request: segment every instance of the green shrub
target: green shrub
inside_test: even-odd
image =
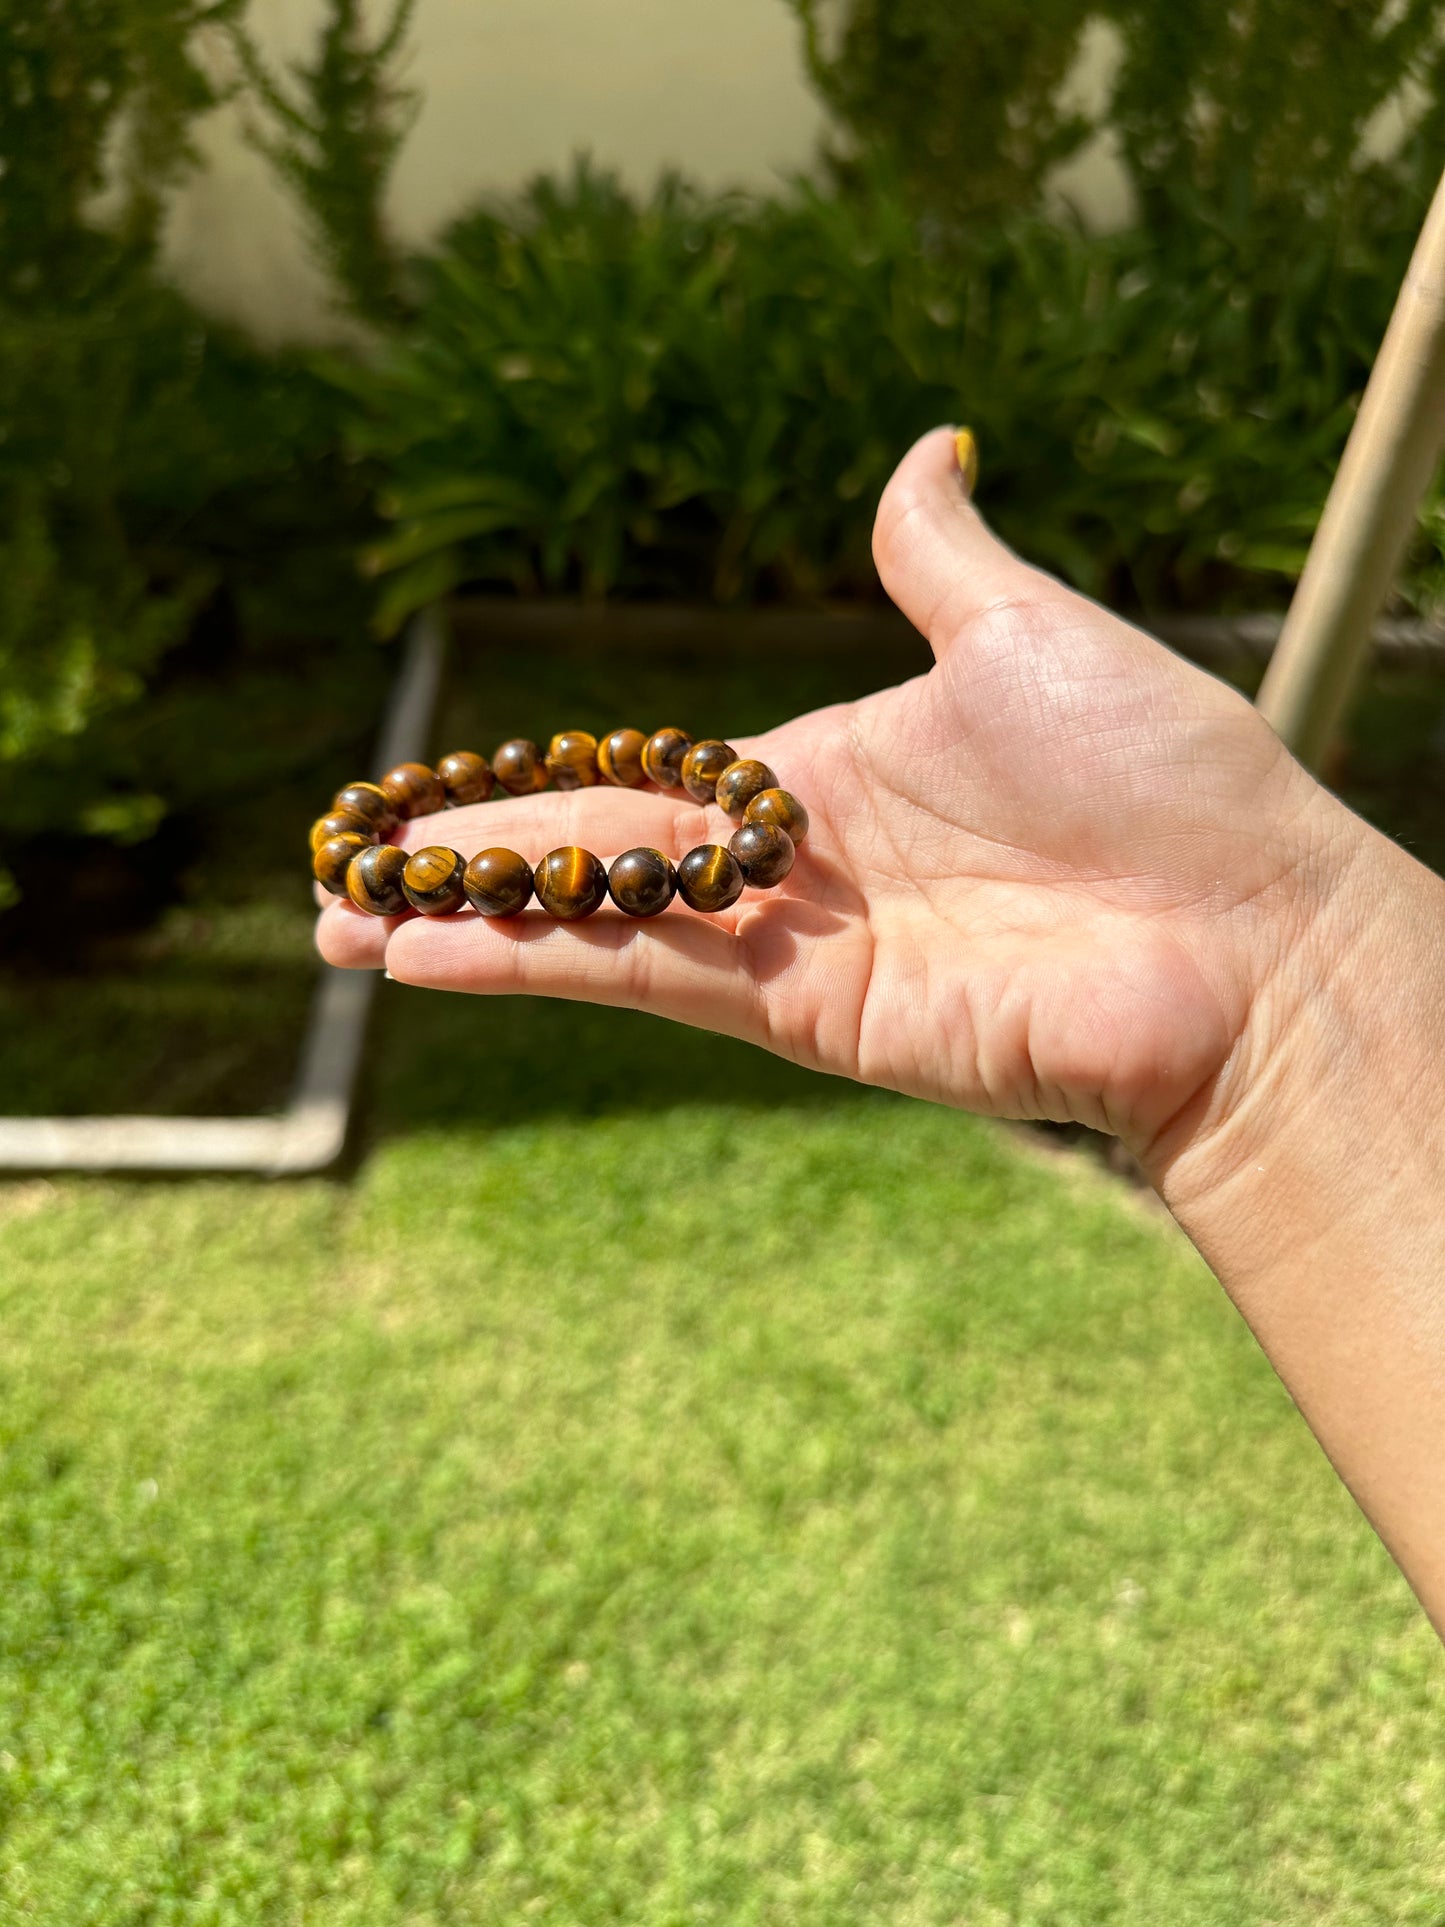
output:
[[[397,0],[385,29],[369,38],[359,0],[330,0],[312,61],[293,62],[287,82],[275,80],[250,36],[238,24],[232,37],[248,81],[255,116],[251,136],[296,198],[306,218],[315,249],[341,305],[365,321],[399,321],[406,316],[400,257],[385,220],[384,199],[391,174],[414,115],[415,96],[397,83],[392,74],[415,8],[415,0]]]
[[[138,365],[138,343],[155,325],[142,289],[122,284],[103,316],[0,315],[0,515],[0,786],[10,835],[23,834],[35,818],[58,827],[49,778],[73,761],[65,752],[100,715],[135,696],[158,659],[179,637],[209,585],[205,572],[185,566],[163,586],[137,553],[120,512],[116,494],[123,433],[149,383]],[[144,831],[154,820],[154,804],[142,793],[121,804],[86,782],[73,792],[69,823],[122,832]]]
[[[1022,216],[941,247],[930,244],[906,197],[875,176],[838,195],[801,183],[773,200],[708,199],[672,181],[641,203],[584,165],[569,182],[541,181],[515,206],[478,211],[456,224],[420,269],[417,320],[374,356],[336,369],[355,405],[355,446],[389,478],[383,505],[397,526],[369,560],[386,578],[380,624],[465,581],[601,593],[771,595],[873,592],[868,541],[875,501],[904,444],[933,421],[969,420],[982,438],[986,505],[1010,540],[1089,591],[1134,605],[1277,599],[1299,567],[1404,261],[1409,237],[1396,234],[1261,260],[1247,284],[1236,278],[1237,237],[1201,219],[1177,249],[1139,229],[1103,238]]]
[[[134,696],[157,659],[180,636],[206,585],[202,572],[183,567],[162,583],[134,551],[118,501],[117,445],[145,387],[137,352],[158,318],[147,269],[164,188],[186,162],[186,121],[216,97],[195,54],[199,35],[234,11],[235,1],[155,0],[142,8],[119,0],[92,0],[83,8],[39,9],[11,0],[0,15],[6,55],[0,66],[0,552],[0,789],[10,834],[24,833],[26,811],[47,812],[44,759],[119,702]],[[72,816],[125,834],[143,830],[155,816],[149,799],[75,794]],[[104,229],[94,219],[95,199],[110,184],[115,205]]]
[[[581,166],[569,182],[539,181],[518,208],[476,212],[458,223],[419,271],[420,307],[413,329],[376,356],[337,371],[357,401],[356,447],[391,479],[382,505],[397,519],[397,534],[371,552],[371,568],[391,574],[378,614],[383,627],[462,580],[479,579],[518,587],[734,596],[766,586],[803,593],[866,569],[857,498],[867,479],[845,403],[860,340],[875,364],[892,357],[904,408],[918,408],[885,326],[894,260],[880,258],[872,272],[839,271],[857,238],[854,211],[807,193],[777,206],[707,198],[673,180],[639,205],[610,177]]]
[[[1006,535],[1084,588],[1130,605],[1278,599],[1298,572],[1432,184],[1444,109],[1438,0],[1291,0],[1193,11],[1172,0],[930,0],[789,0],[803,21],[813,75],[852,139],[826,190],[799,184],[771,200],[708,199],[673,181],[640,203],[588,168],[458,222],[423,266],[415,326],[344,378],[358,405],[356,444],[381,467],[396,531],[370,558],[387,579],[377,618],[385,630],[419,602],[467,580],[623,593],[808,594],[869,590],[868,534],[874,503],[903,443],[929,421],[960,415],[982,432],[988,504]],[[1136,193],[1138,220],[1121,234],[1096,236],[1042,218],[1050,170],[1097,130],[1064,102],[1086,24],[1100,18],[1118,28],[1123,52],[1107,116]],[[1368,159],[1361,141],[1375,113],[1406,84],[1416,89],[1417,131],[1392,157]],[[1438,593],[1442,514],[1430,503],[1408,584],[1418,598]]]
[[[1259,257],[1281,242],[1292,248],[1304,234],[1361,232],[1393,218],[1416,224],[1438,168],[1445,55],[1439,0],[1255,0],[1236,6],[1184,6],[1172,0],[857,0],[788,0],[802,23],[811,76],[851,140],[836,149],[845,174],[853,148],[895,165],[912,201],[954,230],[1007,219],[1039,206],[1052,168],[1107,125],[1129,176],[1143,226],[1165,238],[1184,222],[1223,223]],[[1116,29],[1121,57],[1107,108],[1097,122],[1061,103],[1087,27],[1104,22]],[[1378,110],[1404,87],[1414,92],[1422,140],[1389,160],[1365,159],[1361,140]]]
[[[306,599],[334,624],[355,574],[350,552],[364,527],[359,479],[341,460],[336,396],[300,356],[265,353],[210,322],[159,279],[154,256],[164,192],[189,162],[188,125],[219,98],[202,50],[235,21],[241,0],[86,0],[84,7],[37,7],[0,0],[0,179],[0,737],[0,806],[9,846],[42,832],[144,837],[174,799],[157,793],[127,734],[125,710],[149,689],[207,601]],[[0,906],[14,888],[0,863]]]
[[[852,155],[888,156],[911,200],[954,222],[996,221],[1036,207],[1049,169],[1074,154],[1091,131],[1085,118],[1060,106],[1060,90],[1076,57],[1084,27],[1100,10],[1096,0],[852,0],[840,10],[835,0],[787,0],[803,26],[808,66],[816,87],[850,141],[834,145],[834,161],[845,176],[853,173]]]
[[[154,242],[165,190],[194,158],[188,135],[190,122],[220,97],[202,53],[205,41],[233,21],[245,0],[85,0],[62,6],[36,6],[33,0],[0,0],[0,180],[0,301],[36,311],[94,297],[113,274],[117,249],[142,258]],[[111,203],[105,222],[97,219],[96,199],[107,193]]]
[[[1244,6],[1181,7],[1176,0],[1106,0],[1104,12],[1119,28],[1124,56],[1108,112],[1139,202],[1142,223],[1157,233],[1194,213],[1228,227],[1254,259],[1279,246],[1292,253],[1304,238],[1336,237],[1342,245],[1380,229],[1416,229],[1439,171],[1445,65],[1439,0],[1256,0]],[[1414,91],[1418,138],[1389,158],[1369,158],[1363,141],[1372,120],[1403,89]]]
[[[366,527],[361,476],[340,459],[336,398],[299,355],[260,355],[237,334],[205,322],[187,302],[142,274],[119,270],[109,296],[66,317],[0,311],[0,744],[0,807],[9,841],[47,830],[131,838],[148,834],[175,798],[155,792],[133,750],[125,712],[164,675],[167,653],[187,638],[203,605],[224,603],[230,612],[221,629],[279,620],[291,632],[333,633],[348,611],[358,631],[365,619],[355,582],[354,551]]]

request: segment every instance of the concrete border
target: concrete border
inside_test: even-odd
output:
[[[1246,657],[1263,665],[1270,660],[1283,627],[1283,615],[1262,613],[1225,617],[1179,615],[1143,621],[1142,626],[1151,629],[1172,647],[1192,659],[1207,663]],[[1418,618],[1381,617],[1372,631],[1373,660],[1388,666],[1445,672],[1445,631]]]
[[[336,971],[322,965],[308,1019],[292,1098],[282,1115],[235,1118],[130,1116],[0,1117],[0,1172],[249,1173],[272,1176],[315,1174],[335,1163],[344,1148],[377,974],[369,971]],[[378,770],[425,755],[445,655],[446,631],[440,611],[433,606],[411,621],[376,755]]]

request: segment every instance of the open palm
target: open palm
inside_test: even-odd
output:
[[[874,550],[885,587],[934,648],[930,673],[864,700],[813,713],[736,747],[764,758],[807,803],[813,828],[786,883],[713,918],[678,910],[641,924],[606,909],[584,924],[460,917],[378,922],[335,902],[321,916],[319,946],[333,964],[386,968],[407,983],[484,993],[525,992],[625,1005],[745,1038],[824,1070],[998,1115],[1072,1119],[1113,1130],[1146,1156],[1176,1120],[1207,1101],[1258,1015],[1291,933],[1309,921],[1334,832],[1322,793],[1241,698],[1146,636],[1018,560],[991,536],[968,501],[949,431],[934,431],[905,457],[880,505]],[[466,853],[500,842],[532,856],[574,841],[608,858],[639,843],[679,857],[731,828],[720,812],[663,794],[600,787],[449,812],[444,840]],[[437,840],[434,821],[408,825],[408,845]]]

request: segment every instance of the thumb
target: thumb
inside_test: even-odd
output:
[[[942,658],[974,617],[990,607],[1055,599],[1069,593],[1053,578],[1024,563],[990,531],[969,499],[978,461],[970,431],[938,428],[923,436],[904,457],[884,491],[875,520],[872,552],[885,591]]]

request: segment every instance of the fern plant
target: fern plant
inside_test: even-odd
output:
[[[378,626],[389,632],[412,608],[463,583],[582,592],[746,597],[876,593],[868,546],[874,505],[901,448],[932,421],[970,420],[983,440],[988,510],[1011,541],[1088,590],[1134,606],[1277,600],[1298,570],[1403,265],[1409,236],[1365,234],[1346,257],[1322,244],[1265,262],[1241,285],[1231,231],[1202,221],[1172,245],[1138,229],[1103,237],[1021,216],[945,248],[931,245],[908,196],[881,174],[840,196],[803,181],[773,199],[707,198],[673,181],[642,202],[585,165],[566,182],[540,182],[516,204],[480,209],[456,224],[422,268],[413,327],[332,370],[351,402],[354,449],[387,478],[380,504],[395,530],[369,551],[366,566],[381,579]]]

